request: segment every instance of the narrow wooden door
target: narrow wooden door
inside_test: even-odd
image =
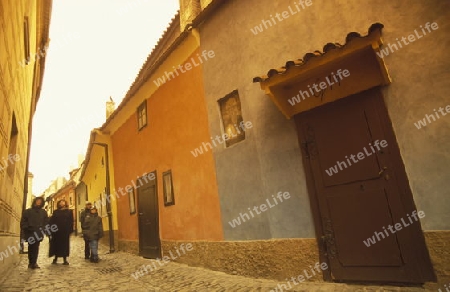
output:
[[[140,255],[146,258],[161,258],[161,247],[159,233],[159,216],[158,203],[156,179],[156,171],[154,180],[149,180],[143,178],[139,180],[146,183],[137,189],[138,199],[139,241],[139,249]]]
[[[304,163],[307,173],[312,207],[315,214],[316,230],[320,231],[318,238],[323,244],[322,253],[329,263],[332,279],[338,281],[357,281],[419,283],[436,280],[426,247],[420,223],[413,218],[413,223],[408,219],[416,209],[396,141],[381,94],[377,88],[323,106],[296,116],[296,120],[300,142],[303,146]],[[402,224],[401,230],[392,232],[388,228],[398,223]]]

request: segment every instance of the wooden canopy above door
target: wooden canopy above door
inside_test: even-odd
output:
[[[367,36],[362,36],[358,33],[352,32],[347,35],[345,44],[329,43],[324,46],[323,53],[318,51],[306,54],[303,59],[288,62],[282,68],[269,70],[266,76],[260,76],[253,79],[254,84],[259,82],[261,87],[271,98],[276,105],[288,119],[297,114],[350,95],[355,94],[376,86],[388,85],[391,81],[383,60],[377,54],[382,43],[381,31],[384,26],[379,23],[371,24]]]

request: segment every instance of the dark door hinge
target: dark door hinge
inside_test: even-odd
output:
[[[314,141],[303,141],[302,140],[301,145],[305,154],[305,157],[309,159],[311,156],[309,146],[310,145],[314,143]]]

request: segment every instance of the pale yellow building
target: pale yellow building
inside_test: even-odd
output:
[[[32,127],[32,119],[41,90],[46,57],[45,52],[49,42],[49,30],[52,0],[33,1],[17,0],[15,1],[0,1],[0,251],[4,252],[0,264],[0,275],[12,265],[19,260],[18,245],[20,233],[20,220],[22,211],[25,206],[26,198],[28,191],[28,161]]]
[[[110,136],[102,133],[97,129],[92,129],[85,160],[81,169],[80,180],[86,185],[86,189],[88,201],[92,202],[95,207],[97,207],[99,216],[101,216],[103,220],[104,237],[101,241],[109,246],[111,251],[117,250],[118,234],[117,211],[117,198],[115,189],[114,176],[113,156]]]

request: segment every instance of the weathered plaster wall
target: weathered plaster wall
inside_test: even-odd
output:
[[[449,247],[450,237],[450,231],[427,231],[423,233],[429,250],[431,260],[440,286],[450,283],[450,251]]]
[[[82,229],[81,230],[80,216],[80,212],[85,209],[86,197],[87,188],[85,183],[84,182],[80,182],[77,186],[75,190],[76,203],[77,203],[76,207],[77,213],[77,220],[76,225],[77,233],[81,233]]]
[[[285,283],[287,279],[301,275],[305,275],[305,270],[311,278],[305,282],[323,282],[322,274],[313,275],[310,269],[319,261],[318,249],[316,240],[304,238],[302,239],[283,239],[261,240],[214,242],[200,241],[191,242],[181,241],[162,241],[163,255],[167,255],[170,259],[172,254],[177,257],[174,261],[194,266],[198,266],[235,275],[243,275],[248,277],[274,279]],[[424,284],[425,291],[436,291],[444,285],[450,283],[450,255],[449,250],[445,248],[450,239],[450,231],[434,232],[425,232],[426,241],[430,251],[430,256],[437,275],[437,283],[428,283]],[[185,246],[190,243],[193,249],[185,253],[181,252],[181,245]],[[176,250],[180,250],[180,256],[178,257]]]
[[[201,26],[201,49],[214,50],[217,57],[204,65],[205,90],[211,135],[221,134],[217,100],[238,88],[241,99],[244,119],[253,123],[246,140],[228,149],[220,148],[214,149],[224,232],[227,240],[279,238],[284,237],[314,237],[314,232],[299,145],[293,121],[287,120],[264,93],[257,84],[252,83],[252,77],[265,74],[270,68],[279,68],[288,60],[303,58],[305,53],[321,50],[327,42],[345,43],[347,33],[355,31],[365,35],[370,25],[376,22],[384,23],[383,38],[386,44],[407,36],[428,22],[438,22],[439,29],[387,56],[385,60],[393,82],[383,90],[387,107],[398,141],[417,208],[425,211],[426,215],[422,222],[424,230],[450,229],[450,202],[447,198],[450,187],[449,175],[450,153],[447,148],[450,143],[450,116],[445,117],[419,130],[413,124],[440,107],[450,104],[449,92],[450,60],[446,55],[450,30],[449,22],[450,8],[448,1],[366,1],[313,0],[312,5],[255,35],[250,30],[273,15],[287,10],[292,1],[243,1],[229,0],[214,15]],[[288,204],[282,204],[235,228],[231,227],[227,222],[249,207],[259,204],[278,191],[289,191],[292,197]]]
[[[89,161],[86,161],[85,172],[82,180],[86,185],[86,189],[88,196],[88,201],[92,202],[93,206],[97,207],[99,216],[102,217],[102,222],[105,235],[109,232],[109,218],[107,214],[107,203],[105,194],[106,184],[106,163],[105,148],[99,145],[94,145],[91,149]],[[116,190],[114,171],[114,158],[110,136],[102,135],[98,133],[95,137],[95,143],[103,143],[108,145],[109,167],[109,174],[111,197],[110,205],[111,209],[112,229],[115,233],[118,229],[118,212]],[[116,249],[119,246],[116,240],[114,243]]]
[[[385,24],[384,37],[385,44],[392,43],[398,38],[407,36],[428,22],[435,22],[439,25],[439,29],[408,45],[386,57],[385,61],[393,81],[391,85],[384,89],[385,99],[397,138],[416,205],[418,209],[426,212],[426,217],[422,219],[422,226],[424,230],[450,230],[450,201],[448,197],[450,193],[450,152],[448,147],[450,143],[450,113],[421,129],[417,129],[414,124],[419,120],[424,119],[426,114],[434,114],[433,110],[450,105],[450,62],[445,49],[449,44],[450,28],[450,1],[434,1],[420,1],[416,3],[401,0],[400,5],[388,5],[384,11],[391,17],[382,17],[381,21]]]
[[[4,274],[13,264],[19,261],[20,222],[24,196],[24,179],[26,175],[26,168],[28,145],[28,132],[31,108],[35,101],[33,87],[35,68],[39,71],[40,65],[32,57],[28,65],[24,65],[25,54],[24,50],[24,17],[28,15],[29,31],[29,43],[31,57],[36,53],[38,29],[37,22],[39,8],[35,1],[1,1],[0,6],[0,158],[1,162],[0,166],[0,250],[2,254],[0,260],[0,274]],[[11,132],[13,121],[13,115],[15,116],[17,128],[16,146],[11,147]]]
[[[207,126],[207,116],[204,101],[201,67],[197,66],[171,80],[152,92],[157,75],[146,83],[133,98],[140,99],[147,103],[147,126],[139,131],[135,110],[112,136],[115,168],[116,186],[124,188],[139,176],[157,170],[157,186],[160,232],[161,239],[196,240],[219,240],[223,239],[213,157],[210,151],[194,157],[191,151],[208,141],[210,137]],[[122,247],[135,249],[133,242],[138,242],[139,234],[137,214],[130,215],[128,196],[118,198],[120,230],[119,235]],[[175,205],[164,207],[162,173],[168,170],[172,171]],[[196,49],[193,53],[181,59],[181,64],[188,62],[200,52]],[[169,57],[168,65],[181,55]]]
[[[280,240],[261,240],[214,242],[199,241],[191,242],[192,246],[192,250],[181,254],[175,261],[193,266],[198,266],[205,267],[212,270],[221,271],[231,274],[259,278],[263,278],[274,279],[282,281],[286,278],[296,277],[302,274],[305,269],[309,272],[309,266],[313,266],[318,260],[318,251],[315,239],[282,239]],[[176,250],[180,251],[181,244],[187,245],[190,242],[174,241],[162,241],[163,255],[177,255]],[[322,281],[322,274],[313,275],[309,273],[313,277],[308,281]]]

